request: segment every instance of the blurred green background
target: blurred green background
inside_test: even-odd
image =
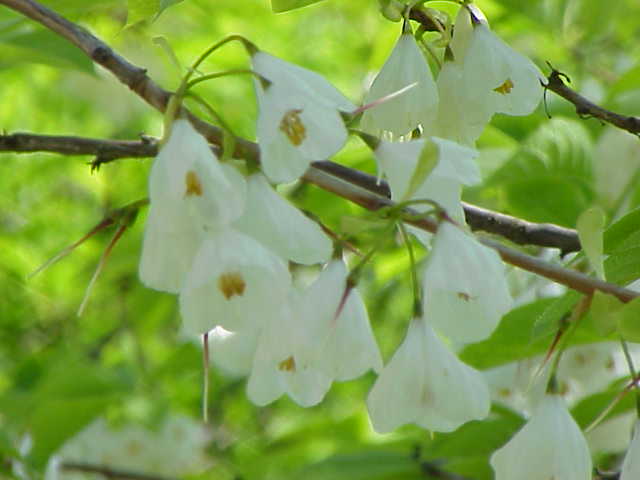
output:
[[[106,211],[144,197],[150,160],[123,159],[90,172],[90,157],[1,153],[0,164],[0,474],[11,475],[11,461],[26,431],[36,442],[27,460],[36,473],[63,443],[99,415],[116,425],[137,424],[152,428],[176,412],[198,419],[201,399],[201,362],[198,344],[181,336],[175,297],[146,289],[136,279],[145,212],[117,245],[81,319],[75,313],[111,231],[99,233],[59,263],[28,281],[26,276],[59,250],[78,239],[100,220]],[[213,426],[207,449],[211,467],[188,478],[237,479],[430,479],[417,457],[440,462],[441,468],[477,479],[492,478],[487,458],[523,422],[518,414],[498,405],[489,420],[469,424],[452,434],[431,434],[415,427],[405,427],[388,436],[372,432],[363,402],[375,376],[334,386],[321,406],[304,410],[285,398],[263,409],[252,406],[244,396],[245,380],[225,377],[214,369],[211,374]],[[401,27],[381,17],[375,0],[328,0],[297,10],[275,15],[267,0],[184,0],[156,16],[158,3],[138,0],[55,0],[42,3],[88,28],[170,91],[178,86],[181,73],[206,47],[231,33],[242,34],[270,53],[319,72],[357,103],[361,100],[367,84],[389,54]],[[599,121],[578,119],[571,105],[548,92],[546,106],[527,118],[496,116],[479,141],[484,184],[464,193],[468,201],[531,220],[574,227],[579,214],[594,203],[603,206],[612,221],[640,204],[640,190],[633,176],[640,167],[638,139],[603,126]],[[5,131],[127,139],[161,135],[162,117],[104,71],[94,66],[74,48],[5,7],[0,7],[0,127]],[[635,0],[547,0],[527,3],[515,0],[477,0],[496,32],[548,73],[547,61],[571,77],[573,87],[604,106],[625,114],[640,114],[640,4]],[[375,332],[386,360],[402,339],[411,311],[408,262],[404,251],[390,244],[368,270],[362,284]],[[465,361],[483,368],[541,353],[549,340],[508,334],[513,330],[531,328],[553,301],[537,299],[506,317],[503,335],[483,350],[466,352]],[[206,82],[197,89],[244,138],[254,139],[256,107],[250,78],[241,76]],[[292,199],[339,232],[350,217],[367,215],[360,209],[313,186],[297,185],[288,189]],[[203,70],[214,71],[248,66],[243,48],[232,44],[211,56]],[[334,160],[373,173],[374,161],[364,145],[353,140]],[[152,39],[164,36],[181,63],[181,71]],[[492,362],[492,354],[507,345],[519,347]],[[358,233],[353,240],[365,249],[372,233]],[[433,1],[426,5],[451,9],[452,3]],[[580,342],[599,340],[586,331]]]

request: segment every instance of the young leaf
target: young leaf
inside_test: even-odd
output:
[[[579,216],[576,226],[581,244],[586,255],[591,265],[600,279],[604,280],[605,278],[603,259],[603,236],[602,234],[605,222],[605,213],[600,207],[596,206],[586,210]]]
[[[280,13],[299,8],[321,1],[322,0],[272,0],[272,9],[274,13]]]

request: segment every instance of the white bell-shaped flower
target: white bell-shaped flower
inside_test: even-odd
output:
[[[542,99],[543,89],[541,82],[544,78],[540,71],[529,59],[512,49],[491,31],[487,23],[481,19],[474,19],[472,36],[461,41],[462,46],[455,47],[456,62],[461,62],[463,70],[463,89],[459,93],[465,97],[466,110],[471,115],[480,115],[480,117],[497,112],[512,115],[527,115],[533,112]],[[462,8],[458,20],[463,15],[471,15],[466,8]]]
[[[491,334],[504,314],[511,309],[512,302],[505,276],[503,263],[498,254],[493,250],[481,244],[475,238],[449,222],[442,222],[438,229],[423,277],[424,301],[424,310],[426,317],[432,321],[435,329],[455,342],[476,342],[484,339]]]
[[[255,330],[261,326],[266,311],[270,309],[278,309],[285,300],[290,287],[290,274],[284,261],[253,238],[229,228],[224,230],[208,234],[194,258],[193,266],[186,278],[185,283],[180,293],[180,309],[186,333],[202,334],[219,325],[230,331]]]
[[[286,392],[299,405],[308,406],[320,402],[333,381],[351,380],[371,369],[379,372],[382,367],[382,360],[371,328],[363,301],[357,289],[353,289],[338,312],[345,291],[347,275],[346,266],[342,260],[333,259],[319,275],[315,282],[304,292],[292,291],[290,310],[282,313],[274,319],[272,324],[266,325],[260,339],[248,388],[250,398],[257,404],[267,404]]]
[[[400,136],[408,134],[421,124],[426,130],[435,118],[438,102],[438,92],[431,71],[409,27],[400,37],[389,57],[373,82],[363,102],[367,104],[397,92],[406,87],[415,84],[411,89],[372,108],[365,111],[361,120],[361,126],[362,130],[378,135],[383,131],[391,132],[394,136]]]
[[[260,335],[251,373],[247,386],[247,395],[252,402],[261,406],[273,402],[286,392],[295,402],[304,407],[316,405],[321,401],[331,386],[333,379],[326,373],[318,369],[308,360],[314,356],[308,354],[309,348],[313,348],[315,340],[307,328],[307,318],[300,314],[301,293],[293,289],[290,296],[290,303],[283,305],[279,311],[270,315]]]
[[[194,257],[205,235],[204,231],[188,216],[174,216],[164,215],[159,206],[151,205],[146,223],[142,249],[139,266],[139,278],[145,286],[158,290],[173,293],[178,293],[182,287],[187,274],[191,268]]]
[[[327,159],[341,149],[345,143],[348,135],[340,112],[352,112],[356,107],[318,74],[286,62],[263,52],[257,52],[252,57],[253,70],[272,83],[265,87],[258,81],[254,82],[259,105],[259,113],[257,125],[257,134],[261,152],[261,161],[263,170],[270,180],[277,183],[294,181],[303,175],[311,162]]]
[[[430,430],[445,432],[453,431],[466,422],[485,418],[489,413],[491,401],[488,388],[480,372],[461,362],[444,344],[424,319],[414,319],[411,323],[404,341],[384,368],[370,392],[367,403],[370,416],[374,429],[381,433],[389,432],[404,424],[414,423]]]
[[[592,480],[592,462],[587,443],[580,429],[569,413],[564,401],[559,395],[547,394],[538,406],[534,414],[524,427],[505,445],[494,453],[491,458],[491,464],[495,472],[495,480],[545,480],[552,479],[575,480]]]
[[[478,155],[477,151],[454,142],[436,137],[432,137],[403,142],[390,142],[381,140],[374,152],[378,165],[379,175],[387,178],[391,191],[391,196],[394,201],[402,201],[412,199],[427,199],[435,201],[443,207],[453,219],[463,221],[464,216],[460,202],[461,184],[470,185],[480,182],[480,173],[474,160]],[[436,166],[425,179],[416,178],[421,162],[437,161]],[[418,211],[423,211],[431,207],[417,205],[412,207]],[[435,155],[434,159],[425,159],[424,155]]]
[[[158,214],[164,216],[168,226],[176,218],[189,215],[201,229],[217,228],[226,225],[240,216],[244,209],[245,185],[244,179],[233,167],[220,164],[202,135],[197,132],[187,119],[178,119],[172,124],[170,134],[165,144],[161,147],[152,167],[149,178],[149,194],[151,205],[157,209]]]
[[[640,478],[640,421],[636,421],[632,440],[625,456],[620,477],[620,480],[634,480]]]
[[[254,173],[247,180],[247,207],[242,217],[234,223],[234,227],[254,238],[284,259],[303,264],[311,264],[327,262],[332,252],[332,242],[316,222],[310,219],[277,193],[269,184],[264,175],[260,173]]]

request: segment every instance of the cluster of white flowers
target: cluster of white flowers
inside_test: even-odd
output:
[[[94,478],[96,475],[65,470],[62,466],[66,463],[79,463],[107,467],[117,470],[168,476],[199,473],[209,466],[210,462],[205,450],[210,438],[204,427],[189,417],[182,415],[175,415],[165,419],[163,423],[155,430],[129,425],[119,429],[111,427],[103,418],[98,418],[80,432],[66,442],[50,459],[45,476],[45,480],[84,480]]]
[[[471,5],[461,6],[451,43],[447,46],[443,65],[435,79],[405,19],[400,39],[367,94],[366,101],[388,98],[363,114],[361,129],[380,138],[370,143],[381,176],[388,180],[393,201],[429,200],[446,211],[435,236],[418,236],[431,250],[421,274],[423,292],[421,313],[411,320],[404,340],[385,367],[374,338],[363,299],[349,281],[347,266],[321,228],[282,198],[270,184],[297,181],[313,161],[329,158],[341,149],[349,136],[344,119],[357,108],[321,76],[257,50],[251,54],[259,112],[257,127],[262,171],[245,176],[232,164],[221,164],[204,140],[184,118],[175,120],[152,168],[149,182],[150,208],[140,265],[140,278],[146,286],[178,294],[185,332],[200,335],[209,332],[215,362],[230,373],[248,376],[247,393],[258,406],[268,404],[285,393],[303,407],[320,403],[334,381],[350,380],[370,370],[380,373],[368,397],[369,416],[376,431],[388,432],[403,424],[414,423],[433,431],[451,432],[467,422],[488,417],[492,397],[485,376],[459,360],[451,346],[480,341],[489,337],[512,304],[501,257],[466,231],[460,200],[462,186],[480,182],[475,142],[493,114],[529,115],[542,100],[541,74],[532,62],[507,46],[490,29],[482,14]],[[541,478],[590,479],[591,461],[586,442],[559,395],[550,392],[543,397],[528,424],[491,459],[498,479]],[[298,288],[292,280],[287,262],[325,266],[308,288]],[[431,205],[414,203],[420,212]],[[638,469],[629,459],[624,469]],[[392,95],[412,85],[403,95]],[[407,139],[418,130],[419,139]]]

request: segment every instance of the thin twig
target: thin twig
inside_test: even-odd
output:
[[[632,116],[626,116],[605,109],[593,103],[567,86],[562,78],[569,79],[566,75],[554,69],[553,68],[546,82],[545,88],[552,91],[572,103],[576,108],[576,113],[582,117],[593,117],[636,135],[640,135],[640,118]]]
[[[122,158],[137,158],[152,157],[156,155],[158,146],[156,140],[148,137],[139,141],[128,141],[106,140],[69,136],[57,136],[17,133],[6,135],[0,135],[0,151],[25,152],[50,152],[68,155],[95,155],[96,159],[90,163],[95,167]],[[483,231],[501,236],[517,244],[559,248],[563,254],[580,250],[580,244],[576,231],[555,225],[530,222],[462,202],[467,222],[473,231]],[[314,162],[313,167],[382,196],[390,197],[390,189],[385,181],[378,183],[375,177],[330,161]],[[219,154],[219,149],[213,145],[214,153]]]
[[[158,475],[117,469],[108,466],[98,465],[81,462],[69,462],[71,461],[61,463],[60,469],[69,472],[80,472],[98,474],[108,479],[135,480],[176,480],[173,478]]]
[[[0,4],[4,4],[38,22],[72,42],[97,63],[113,73],[118,79],[151,105],[162,112],[166,107],[170,93],[157,85],[147,76],[145,70],[135,66],[117,54],[106,44],[85,30],[63,18],[54,12],[32,0],[0,0]],[[534,272],[586,294],[590,294],[597,290],[611,294],[626,302],[638,296],[637,293],[609,283],[603,282],[580,273],[544,262],[534,257],[521,253],[491,240],[485,240],[484,243],[498,251],[503,260],[526,270]],[[304,179],[370,210],[377,210],[382,207],[392,205],[389,199],[320,169],[315,165],[305,173]],[[196,128],[212,143],[219,146],[223,141],[223,134],[222,130],[199,119],[184,109],[183,113],[189,117]],[[258,144],[238,138],[234,155],[240,158],[259,160]],[[435,222],[427,219],[408,222],[428,231],[435,232],[437,226]],[[411,216],[415,216],[415,212],[407,212]]]

